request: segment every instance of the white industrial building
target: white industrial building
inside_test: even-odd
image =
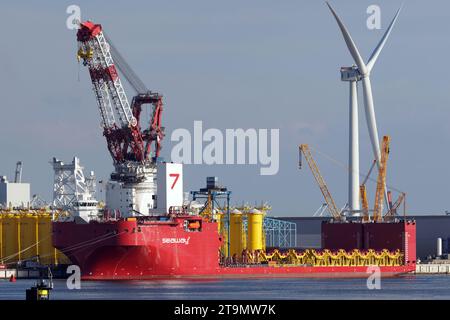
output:
[[[30,203],[30,183],[14,182],[8,182],[7,176],[2,176],[0,179],[0,205],[5,208],[11,208],[28,207]]]

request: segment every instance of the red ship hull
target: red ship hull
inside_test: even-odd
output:
[[[78,224],[74,222],[55,222],[53,226],[53,243],[55,247],[63,252],[70,258],[72,262],[80,267],[83,279],[90,280],[117,280],[175,278],[224,278],[287,277],[368,277],[367,267],[361,266],[331,266],[327,267],[311,266],[274,266],[264,265],[224,266],[220,265],[219,249],[221,244],[216,223],[203,221],[198,217],[185,216],[168,221],[124,221],[93,222],[85,224]],[[383,276],[393,276],[410,272],[415,270],[415,262],[402,266],[389,266],[379,267]],[[192,223],[198,223],[200,228],[191,230],[188,226]]]

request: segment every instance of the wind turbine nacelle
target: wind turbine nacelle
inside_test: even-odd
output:
[[[362,79],[361,75],[358,68],[355,66],[351,66],[353,67],[341,67],[341,81],[358,81]]]

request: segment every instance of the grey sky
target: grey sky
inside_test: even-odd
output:
[[[259,176],[259,166],[220,166],[190,165],[185,167],[185,191],[201,188],[207,175],[215,175],[232,190],[234,202],[268,200],[273,206],[273,215],[311,215],[324,200],[308,168],[297,170],[298,143],[307,143],[343,163],[347,163],[348,141],[348,84],[340,81],[339,68],[352,63],[337,25],[323,1],[122,1],[112,4],[108,1],[48,1],[1,4],[0,17],[1,122],[0,127],[0,171],[12,178],[15,161],[24,161],[24,179],[32,183],[32,191],[50,200],[53,173],[48,161],[54,156],[68,162],[76,154],[88,170],[95,170],[99,178],[106,178],[112,169],[112,163],[99,127],[100,119],[86,68],[77,64],[75,32],[66,29],[66,7],[73,3],[82,8],[82,18],[101,23],[108,34],[149,88],[165,95],[163,119],[167,134],[162,155],[168,158],[171,150],[170,133],[177,128],[193,129],[193,120],[203,120],[204,128],[280,128],[280,172],[274,176]],[[450,126],[450,83],[448,79],[450,48],[448,39],[450,3],[446,1],[418,1],[408,0],[372,74],[372,84],[380,136],[390,134],[392,141],[387,183],[407,193],[407,206],[410,213],[439,213],[450,208],[448,201]],[[331,1],[349,29],[364,58],[369,57],[401,1]],[[347,171],[317,153],[316,160],[338,204],[342,206],[347,198]],[[361,171],[367,172],[372,156],[361,101],[360,119]],[[366,29],[366,9],[371,3],[381,6],[382,30]],[[369,204],[373,206],[374,184],[369,187]]]

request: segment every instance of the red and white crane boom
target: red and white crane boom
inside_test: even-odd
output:
[[[164,136],[164,129],[161,125],[162,101],[162,96],[157,93],[153,93],[147,89],[145,85],[136,75],[103,32],[101,25],[87,21],[80,24],[80,28],[77,33],[78,47],[78,59],[83,60],[83,64],[88,67],[94,91],[100,111],[102,121],[103,133],[106,138],[109,150],[115,163],[122,163],[128,161],[141,162],[154,161],[158,158],[161,147],[161,141]],[[153,104],[153,113],[148,128],[141,129],[140,117],[143,104]],[[137,93],[130,104],[120,79],[118,68]],[[151,157],[151,146],[154,141],[155,146]]]

